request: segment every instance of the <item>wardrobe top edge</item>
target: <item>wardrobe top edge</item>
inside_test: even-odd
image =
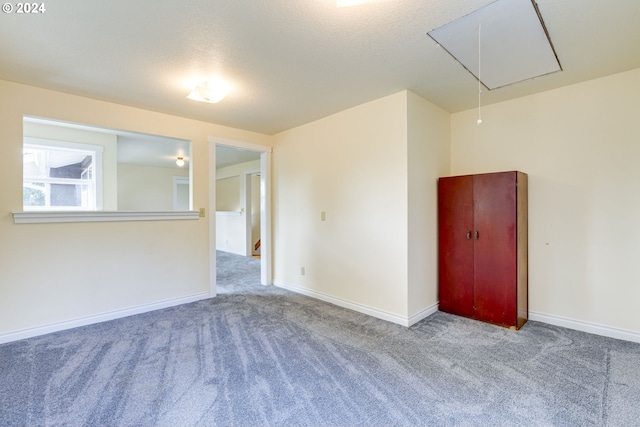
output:
[[[459,175],[443,176],[442,176],[437,179],[452,178],[463,177],[468,176],[489,175],[499,174],[506,173],[513,173],[520,174],[528,177],[527,173],[520,171],[515,170],[511,170],[509,171],[487,172],[486,173],[466,174]]]

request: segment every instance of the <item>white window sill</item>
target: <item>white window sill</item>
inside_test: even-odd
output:
[[[22,211],[20,212],[13,212],[14,223],[18,224],[25,223],[41,223],[96,222],[125,221],[143,221],[166,220],[193,220],[199,218],[199,211],[142,211],[138,212],[132,211],[54,211],[47,212],[43,211]]]

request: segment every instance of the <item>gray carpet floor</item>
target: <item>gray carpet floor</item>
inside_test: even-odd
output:
[[[438,312],[409,329],[273,287],[259,285],[259,260],[218,252],[218,298],[0,345],[0,426],[66,425],[71,426],[640,426],[640,345],[530,321],[518,332]]]

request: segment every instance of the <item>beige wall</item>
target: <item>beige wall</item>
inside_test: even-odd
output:
[[[408,316],[414,316],[422,310],[437,304],[438,294],[437,245],[438,241],[437,220],[437,177],[448,175],[450,162],[450,114],[413,93],[408,92],[408,154]]]
[[[118,163],[118,209],[124,211],[173,211],[174,189],[173,176],[189,177],[189,168],[174,168],[145,166],[134,164]]]
[[[406,94],[400,93],[373,101],[276,135],[273,154],[273,187],[274,279],[276,283],[294,286],[397,315],[406,316],[407,284],[407,221],[406,216],[407,198]],[[321,221],[321,211],[326,211],[326,221]],[[305,266],[306,274],[300,275],[300,268]]]
[[[192,140],[194,209],[208,206],[208,136],[268,145],[272,139],[268,136],[115,104],[8,82],[0,80],[0,141],[3,151],[0,161],[0,274],[0,335],[97,314],[205,293],[209,292],[209,238],[208,219],[180,221],[118,222],[51,224],[14,224],[10,211],[22,211],[22,117],[27,115]]]
[[[562,317],[640,332],[640,318],[637,305],[640,300],[640,271],[637,264],[640,259],[640,166],[640,69],[631,71],[535,95],[483,107],[483,125],[476,126],[477,111],[473,110],[451,115],[451,174],[464,174],[518,169],[529,174],[529,294],[530,310],[535,313]]]
[[[298,288],[336,299],[364,310],[370,309],[377,315],[391,314],[397,320],[405,320],[436,303],[435,222],[436,195],[435,184],[437,176],[448,169],[449,115],[412,93],[405,91],[370,102],[277,135],[274,144],[274,221],[275,281],[281,285]],[[326,221],[321,221],[321,211],[326,212]],[[420,251],[410,256],[408,250]],[[301,275],[300,268],[305,267],[305,275]]]
[[[241,209],[241,202],[240,198],[241,194],[240,181],[240,175],[236,176],[232,176],[224,178],[217,178],[216,183],[216,211],[232,211],[239,212]]]

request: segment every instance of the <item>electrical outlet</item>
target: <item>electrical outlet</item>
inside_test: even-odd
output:
[[[321,221],[325,221],[326,219],[326,212],[324,211],[322,211],[320,217],[321,217]]]
[[[301,267],[300,272],[301,275],[305,275],[305,267]]]

